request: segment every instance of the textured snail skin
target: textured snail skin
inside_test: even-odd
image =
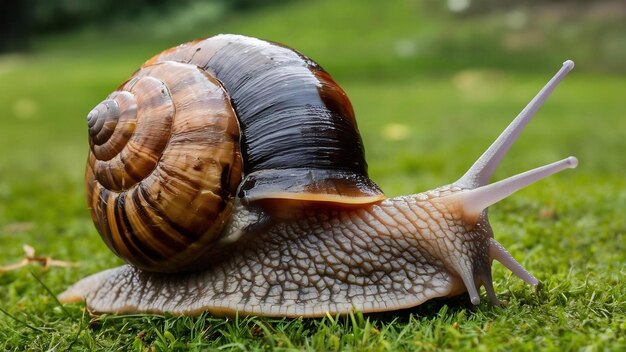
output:
[[[450,297],[467,292],[472,303],[480,304],[479,288],[484,286],[491,303],[499,305],[492,283],[491,266],[495,259],[533,287],[539,283],[494,239],[486,208],[518,190],[552,174],[578,165],[573,156],[488,185],[494,170],[523,129],[562,78],[574,67],[569,60],[458,181],[420,194],[387,199],[367,174],[362,144],[348,97],[326,72],[309,59],[286,47],[243,36],[222,35],[168,49],[147,61],[137,73],[89,114],[90,155],[86,175],[87,198],[95,225],[109,247],[130,264],[83,278],[58,297],[63,302],[86,301],[89,311],[123,313],[143,312],[194,315],[206,311],[215,315],[245,314],[271,316],[313,317],[357,311],[374,312],[410,308],[435,297]]]
[[[322,316],[327,312],[344,313],[357,309],[368,312],[412,307],[434,297],[452,296],[466,291],[458,273],[467,273],[479,284],[491,285],[489,247],[491,232],[489,226],[481,224],[470,229],[463,223],[459,214],[449,213],[445,207],[431,203],[429,199],[440,195],[441,191],[432,191],[425,194],[388,199],[376,205],[348,210],[325,207],[308,209],[297,215],[298,220],[279,222],[262,232],[245,234],[246,239],[233,246],[220,249],[227,256],[213,267],[200,273],[167,275],[143,272],[128,265],[100,273],[81,282],[62,295],[65,301],[87,299],[91,311],[140,312],[183,314],[198,314],[204,310],[217,315],[249,314],[273,316]],[[253,214],[237,221],[254,223],[258,220]]]

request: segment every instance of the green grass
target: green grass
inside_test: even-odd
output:
[[[138,24],[119,24],[104,33],[98,29],[37,41],[35,54],[0,56],[0,266],[21,260],[23,243],[33,245],[39,254],[81,263],[79,269],[43,268],[35,265],[0,276],[0,350],[169,350],[206,349],[243,350],[266,349],[287,350],[510,350],[619,350],[626,347],[626,217],[626,125],[624,97],[626,79],[613,64],[624,60],[617,49],[598,49],[604,42],[619,43],[626,38],[621,21],[594,22],[586,18],[530,19],[550,31],[540,44],[513,50],[504,45],[506,37],[524,32],[503,29],[500,12],[466,18],[452,16],[412,1],[382,5],[325,1],[315,3],[301,2],[217,19],[208,11],[206,27],[195,17],[195,26],[184,25],[185,10],[166,19],[140,19]],[[466,297],[433,301],[414,309],[386,314],[310,319],[216,318],[205,315],[196,318],[141,315],[91,317],[82,305],[59,306],[53,296],[81,277],[121,263],[101,243],[86,210],[82,182],[87,148],[84,115],[153,53],[183,41],[220,32],[238,32],[288,43],[320,62],[346,89],[355,108],[366,149],[371,177],[391,196],[418,192],[451,182],[460,176],[555,71],[567,56],[579,63],[528,127],[495,174],[496,180],[571,154],[580,157],[579,168],[552,177],[490,208],[490,215],[496,238],[544,284],[537,293],[495,263],[494,279],[497,295],[508,302],[507,308],[495,308],[485,301],[478,307],[469,306]],[[394,52],[399,39],[414,43],[414,55],[408,58]],[[573,31],[578,34],[579,41],[563,41]],[[410,133],[396,133],[399,124]],[[133,30],[118,42],[119,33]],[[589,58],[599,52],[597,65]]]

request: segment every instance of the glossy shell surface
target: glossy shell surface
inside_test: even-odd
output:
[[[188,43],[165,51],[149,60],[146,65],[166,61],[174,61],[195,65],[213,74],[223,84],[231,99],[241,127],[241,150],[243,155],[245,176],[239,195],[247,202],[261,199],[278,198],[364,204],[384,199],[382,191],[368,178],[363,146],[352,106],[346,94],[325,70],[313,61],[290,48],[253,38],[235,35],[221,35]]]

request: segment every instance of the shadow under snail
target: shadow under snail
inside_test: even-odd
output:
[[[539,283],[494,239],[487,215],[487,207],[541,178],[578,164],[573,156],[492,184],[487,184],[501,159],[555,86],[575,65],[567,60],[561,69],[458,181],[420,194],[388,198],[368,176],[363,147],[352,108],[347,95],[319,65],[294,50],[278,44],[239,35],[220,35],[171,48],[151,58],[126,82],[91,111],[87,117],[90,149],[86,174],[87,199],[93,221],[108,247],[129,264],[85,277],[59,296],[62,302],[85,301],[90,311],[123,313],[142,312],[194,315],[206,311],[215,315],[247,314],[268,316],[313,317],[354,311],[377,312],[413,307],[435,297],[451,297],[467,292],[473,305],[480,304],[479,289],[483,285],[492,303],[499,306],[492,283],[491,266],[495,259],[531,286]]]

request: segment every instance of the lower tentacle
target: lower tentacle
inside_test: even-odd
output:
[[[539,280],[537,279],[520,264],[518,263],[502,245],[493,238],[491,238],[489,245],[489,255],[490,259],[494,260],[495,259],[506,267],[514,274],[523,280],[530,285],[535,287],[539,285]]]
[[[481,280],[482,284],[485,288],[485,290],[492,304],[497,306],[501,306],[501,303],[497,297],[494,290],[492,276],[490,270],[483,272],[482,275]]]

